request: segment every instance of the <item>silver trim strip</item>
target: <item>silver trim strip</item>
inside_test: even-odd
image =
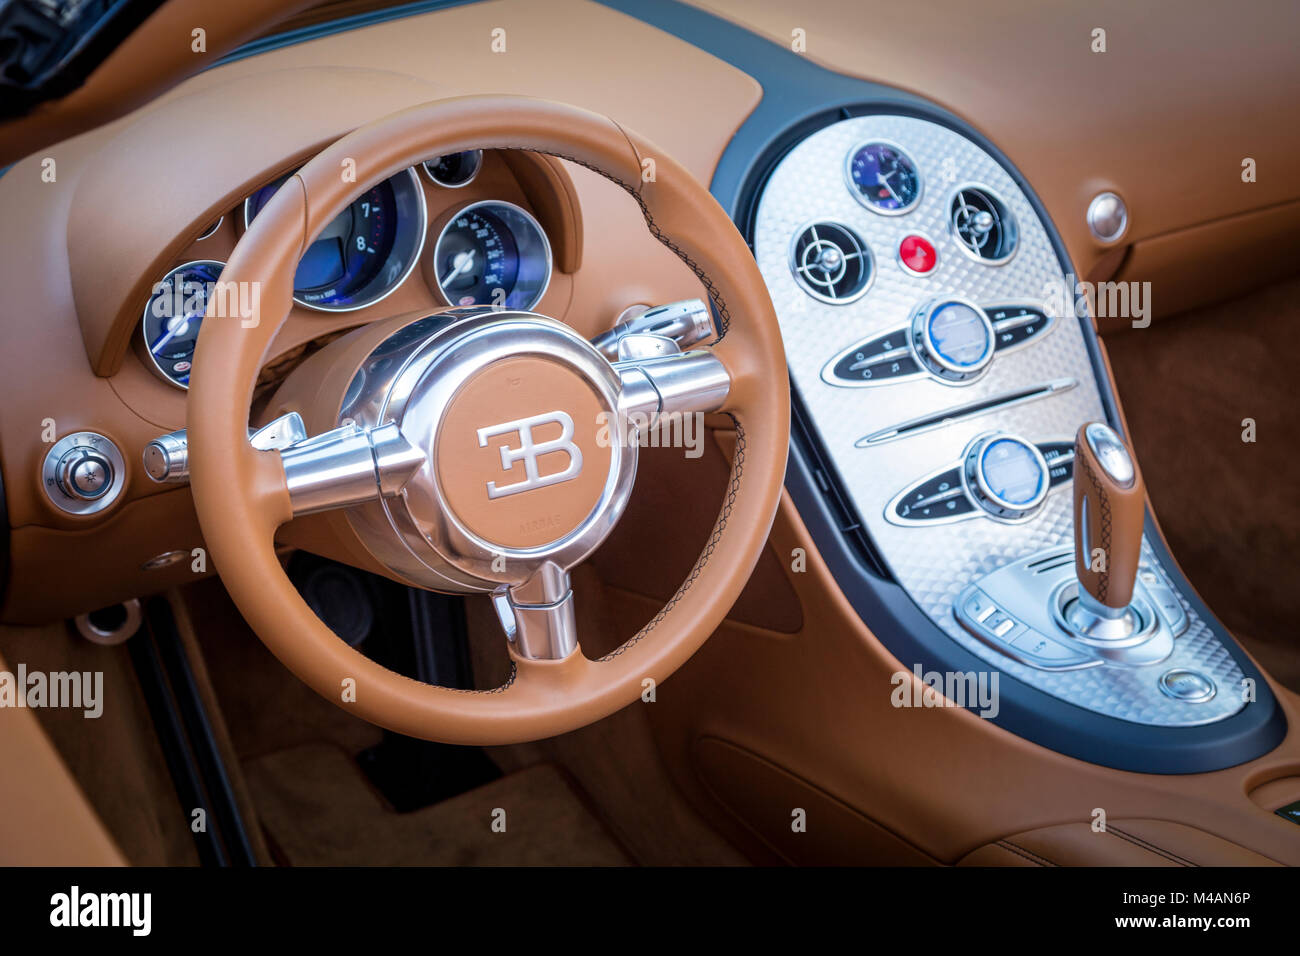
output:
[[[1077,378],[1063,378],[1054,380],[1026,389],[1017,389],[945,409],[939,412],[917,417],[866,435],[855,442],[855,447],[865,448],[927,432],[961,420],[1049,397],[1075,388],[1078,384]]]

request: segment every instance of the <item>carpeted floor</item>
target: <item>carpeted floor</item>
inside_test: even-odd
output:
[[[1153,505],[1176,558],[1207,603],[1275,677],[1300,692],[1300,638],[1294,626],[1300,576],[1300,416],[1297,412],[1296,330],[1300,327],[1300,282],[1300,277],[1264,288],[1250,296],[1154,322],[1148,329],[1128,330],[1106,339],[1113,369]],[[1242,441],[1244,419],[1255,421],[1256,442]]]
[[[590,812],[560,770],[551,764],[535,765],[439,803],[408,814],[396,814],[372,788],[358,766],[342,749],[329,744],[306,744],[266,755],[249,762],[244,769],[274,855],[287,865],[556,866],[625,866],[632,861]]]

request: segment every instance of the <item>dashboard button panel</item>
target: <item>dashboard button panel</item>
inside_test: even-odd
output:
[[[866,341],[840,355],[828,369],[833,383],[872,382],[919,374],[921,370],[912,352],[906,334],[900,329]]]
[[[908,526],[929,525],[982,516],[1006,522],[1019,522],[1032,518],[1042,506],[1052,489],[1068,482],[1072,473],[1073,444],[1066,442],[1031,443],[1017,436],[1003,433],[985,433],[971,442],[960,461],[944,467],[910,485],[890,500],[884,517],[892,524]]]
[[[975,504],[965,492],[962,482],[960,468],[955,466],[941,471],[910,488],[893,502],[891,510],[899,521],[927,523],[970,516],[975,513]]]
[[[1039,340],[1054,325],[1054,318],[1035,305],[1018,303],[978,307],[960,298],[946,297],[924,301],[914,312],[912,322],[862,340],[837,354],[822,370],[822,379],[830,385],[853,387],[889,384],[902,379],[927,374],[948,384],[965,384],[978,380],[997,355]],[[971,357],[972,345],[980,344],[981,334],[990,345]],[[987,326],[968,312],[967,308],[986,316]],[[952,339],[964,333],[965,337],[960,343]],[[952,321],[964,317],[965,323]]]
[[[1100,659],[1048,636],[1015,617],[978,586],[972,586],[964,592],[955,608],[956,617],[966,629],[985,643],[1005,655],[1041,670],[1072,670],[1102,664]]]

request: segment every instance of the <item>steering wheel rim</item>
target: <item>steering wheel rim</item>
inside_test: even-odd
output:
[[[721,622],[744,586],[764,546],[781,495],[789,437],[788,379],[777,319],[754,259],[724,210],[679,163],[606,117],[568,105],[517,96],[473,96],[430,102],[377,120],[348,134],[313,158],[278,191],[235,246],[220,281],[259,283],[258,308],[249,320],[210,315],[203,324],[189,394],[189,459],[196,510],[214,566],[249,625],[281,662],[319,694],[370,722],[410,736],[456,744],[497,745],[549,737],[593,722],[638,699],[646,677],[659,683],[690,657]],[[256,451],[248,442],[247,419],[256,377],[276,332],[289,315],[296,264],[312,239],[366,188],[428,157],[474,148],[521,149],[547,153],[592,169],[624,188],[639,204],[651,233],[699,275],[723,326],[712,350],[731,376],[731,387],[725,408],[736,423],[737,441],[726,499],[703,551],[682,586],[647,625],[607,657],[590,661],[579,648],[562,660],[534,660],[510,651],[515,666],[509,682],[490,691],[463,691],[424,684],[388,670],[346,644],[319,620],[294,589],[275,553],[274,532],[294,515],[279,451]]]

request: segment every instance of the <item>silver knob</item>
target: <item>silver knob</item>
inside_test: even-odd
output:
[[[967,489],[973,499],[990,515],[1004,520],[1015,521],[1029,517],[1042,506],[1050,489],[1050,470],[1042,453],[1034,444],[1016,436],[1003,433],[994,433],[977,438],[968,448],[963,464]]]
[[[972,381],[982,375],[992,361],[996,345],[994,329],[986,312],[973,302],[957,298],[943,298],[926,301],[914,315],[911,332],[912,346],[923,367],[933,375],[944,381],[956,384]]]
[[[1095,196],[1090,203],[1086,216],[1089,228],[1095,238],[1105,244],[1114,243],[1124,236],[1128,223],[1128,215],[1125,203],[1118,195],[1112,192],[1102,192]]]
[[[157,482],[181,482],[189,479],[187,434],[185,428],[153,439],[145,446],[142,456],[144,468],[151,479]]]
[[[111,440],[95,432],[78,432],[66,436],[51,446],[42,464],[41,483],[50,502],[62,511],[76,515],[87,515],[99,512],[111,506],[120,496],[125,484],[126,468],[120,451]]]
[[[65,494],[83,501],[92,501],[104,495],[112,484],[113,474],[112,464],[104,457],[96,453],[83,449],[78,449],[65,454],[58,464],[58,481]]]

